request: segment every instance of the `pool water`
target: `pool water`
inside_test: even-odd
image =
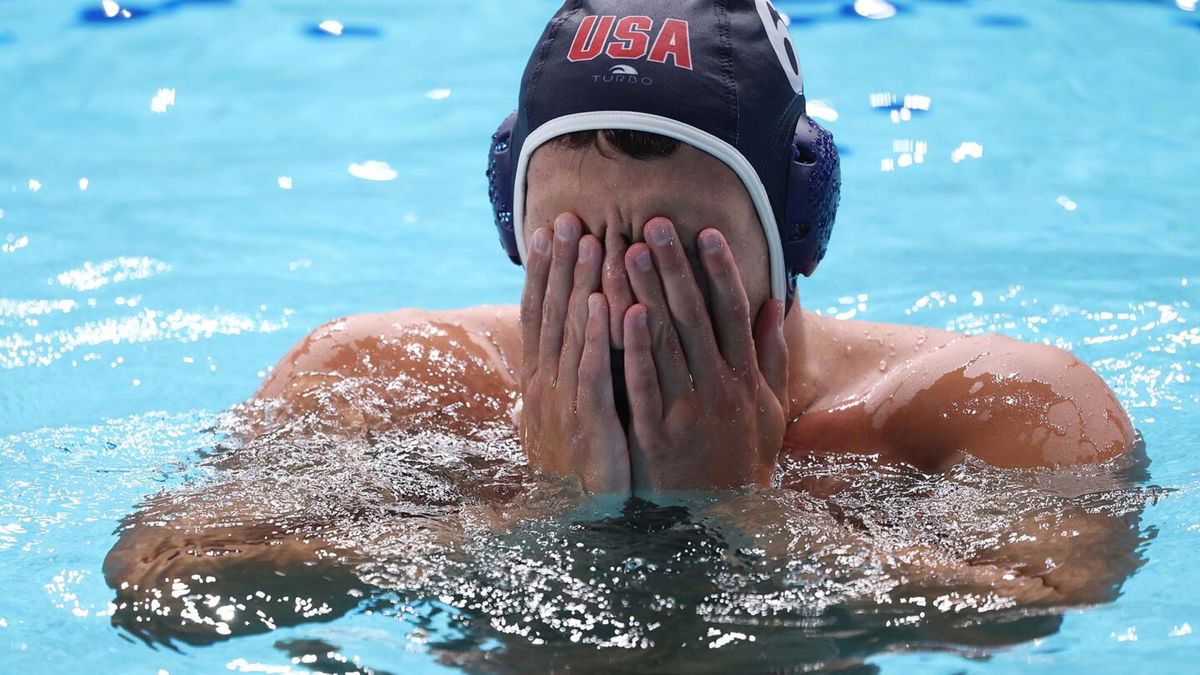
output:
[[[543,488],[522,496],[523,515],[502,528],[483,522],[496,514],[458,507],[465,481],[479,467],[517,467],[500,482],[518,486],[519,452],[509,441],[469,446],[435,437],[336,447],[347,470],[330,469],[327,444],[253,448],[237,466],[221,466],[221,411],[247,398],[277,358],[309,330],[336,316],[411,306],[435,309],[517,301],[523,277],[496,245],[483,174],[487,137],[513,106],[524,60],[556,2],[337,3],[194,0],[28,3],[0,0],[0,586],[0,670],[7,672],[299,672],[357,665],[377,671],[517,670],[535,663],[726,669],[818,665],[900,672],[1011,672],[1185,670],[1200,645],[1200,586],[1189,581],[1200,536],[1200,307],[1200,239],[1195,202],[1200,114],[1200,13],[1191,2],[970,1],[781,2],[803,62],[811,113],[833,132],[843,153],[843,200],[828,258],[800,288],[802,305],[830,316],[1004,334],[1071,349],[1109,381],[1144,436],[1150,480],[1114,492],[1085,489],[1096,476],[997,473],[976,465],[939,479],[900,473],[881,485],[868,467],[843,503],[877,539],[853,548],[893,559],[846,558],[838,543],[788,543],[820,524],[821,509],[782,492],[746,495],[746,512],[779,528],[763,542],[743,541],[718,504],[694,502],[685,516],[666,505],[579,506],[575,495]],[[305,508],[329,485],[371,501],[380,524],[421,499],[427,530],[334,528],[329,534],[372,552],[361,573],[378,589],[341,616],[200,645],[146,645],[134,630],[115,628],[101,566],[119,521],[155,492],[197,490],[215,479],[277,518]],[[1115,601],[1048,614],[1021,613],[973,600],[923,618],[892,603],[904,578],[885,539],[906,547],[937,522],[966,547],[986,545],[989,503],[1025,516],[1103,513],[1128,525],[1122,593]],[[875,499],[899,487],[916,496],[885,523]],[[415,576],[406,556],[416,541],[429,544]],[[331,518],[366,503],[321,503]]]

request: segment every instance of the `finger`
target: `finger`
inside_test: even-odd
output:
[[[577,254],[577,245],[581,230],[579,219],[571,214],[562,214],[555,220],[551,262],[542,311],[538,368],[549,374],[553,381],[557,381],[557,368],[561,353],[568,301],[573,285],[573,277]]]
[[[731,368],[740,374],[747,375],[752,374],[756,359],[746,294],[732,254],[723,236],[717,230],[709,228],[701,232],[698,238],[701,261],[710,284],[712,318],[720,351]]]
[[[703,377],[713,372],[716,359],[718,355],[710,317],[702,295],[696,283],[687,256],[671,222],[667,218],[658,217],[647,222],[644,228],[644,238],[650,245],[673,320],[687,360],[687,367],[694,377]]]
[[[551,232],[546,228],[539,228],[533,233],[526,261],[526,278],[521,301],[520,314],[522,342],[522,372],[523,382],[527,382],[536,370],[542,319],[542,310],[550,265],[551,241]]]
[[[602,293],[592,293],[586,300],[587,317],[584,347],[578,366],[578,379],[577,400],[580,407],[592,414],[600,415],[611,410],[615,416],[615,407],[610,360],[608,303]]]
[[[760,310],[755,323],[754,336],[758,368],[768,385],[779,401],[786,414],[790,400],[788,394],[788,351],[783,328],[785,315],[783,302],[777,299],[771,299],[766,302]]]
[[[625,310],[635,302],[630,285],[624,261],[628,246],[628,242],[621,228],[609,226],[604,233],[604,245],[605,261],[602,274],[602,287],[610,313],[610,333],[612,344],[618,349],[623,349],[623,317]]]
[[[574,387],[584,346],[586,326],[589,320],[589,297],[600,287],[601,249],[599,241],[595,236],[588,234],[581,238],[578,245],[578,258],[574,271],[573,287],[569,301],[561,356],[557,369],[559,383],[571,390]]]
[[[609,310],[605,295],[593,292],[587,299],[587,319],[583,352],[579,364],[576,414],[588,420],[598,431],[583,469],[585,487],[588,491],[627,494],[630,488],[630,459],[614,401],[613,376],[610,363]]]
[[[629,247],[626,256],[626,267],[634,294],[645,313],[658,380],[662,388],[662,395],[668,400],[674,400],[683,393],[692,391],[692,384],[686,361],[667,303],[659,277],[655,270],[651,254],[645,243],[635,243]],[[626,318],[630,310],[626,310]]]
[[[624,365],[627,389],[631,412],[634,423],[644,429],[657,427],[662,420],[663,400],[656,368],[647,307],[639,303],[632,305],[625,315],[623,328],[625,349]]]

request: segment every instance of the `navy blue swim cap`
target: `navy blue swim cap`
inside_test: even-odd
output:
[[[620,129],[650,132],[680,140],[720,159],[740,177],[753,201],[768,243],[772,297],[783,299],[790,294],[796,274],[811,274],[824,254],[836,212],[840,183],[837,151],[828,132],[806,116],[802,73],[785,21],[768,0],[677,0],[670,2],[623,0],[567,0],[548,24],[524,71],[517,110],[494,136],[489,166],[490,192],[502,241],[515,263],[525,260],[524,222],[525,177],[529,159],[539,145],[564,134],[584,130]]]

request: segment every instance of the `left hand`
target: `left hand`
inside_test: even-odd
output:
[[[637,301],[624,315],[625,372],[631,411],[629,447],[634,493],[690,489],[722,489],[750,485],[771,485],[786,428],[788,355],[783,333],[784,303],[772,298],[763,305],[752,328],[748,300],[728,244],[718,230],[708,228],[699,234],[696,247],[711,290],[711,314],[693,276],[688,259],[671,222],[662,217],[650,220],[644,227],[644,241],[630,246],[624,260]]]

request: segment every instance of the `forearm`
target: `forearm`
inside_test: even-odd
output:
[[[971,564],[1005,566],[1027,578],[1039,580],[1053,593],[1048,599],[1055,604],[1087,604],[1112,601],[1119,592],[1121,585],[1143,562],[1137,552],[1140,540],[1138,528],[1139,514],[1135,512],[1118,515],[1089,512],[1076,506],[1067,510],[1029,517],[999,537],[996,546],[980,550],[970,559]]]
[[[1140,565],[1138,547],[1143,541],[1138,525],[1142,506],[1155,493],[1114,479],[1114,473],[1125,476],[1131,466],[1123,464],[1072,470],[1026,472],[996,469],[979,462],[957,468],[948,476],[936,476],[878,462],[815,457],[786,466],[783,484],[829,509],[848,536],[856,536],[862,546],[891,557],[896,576],[915,591],[962,590],[1015,598],[1022,604],[1065,605],[1103,602],[1113,599],[1121,584]],[[889,496],[897,491],[911,496],[897,500]]]
[[[165,523],[134,523],[127,528],[105,559],[103,569],[107,583],[117,592],[113,622],[148,640],[179,640],[200,645],[232,635],[260,632],[282,625],[333,618],[353,608],[367,585],[358,580],[347,563],[346,553],[335,549],[319,537],[285,533],[265,526],[214,526],[203,523],[172,521]]]

